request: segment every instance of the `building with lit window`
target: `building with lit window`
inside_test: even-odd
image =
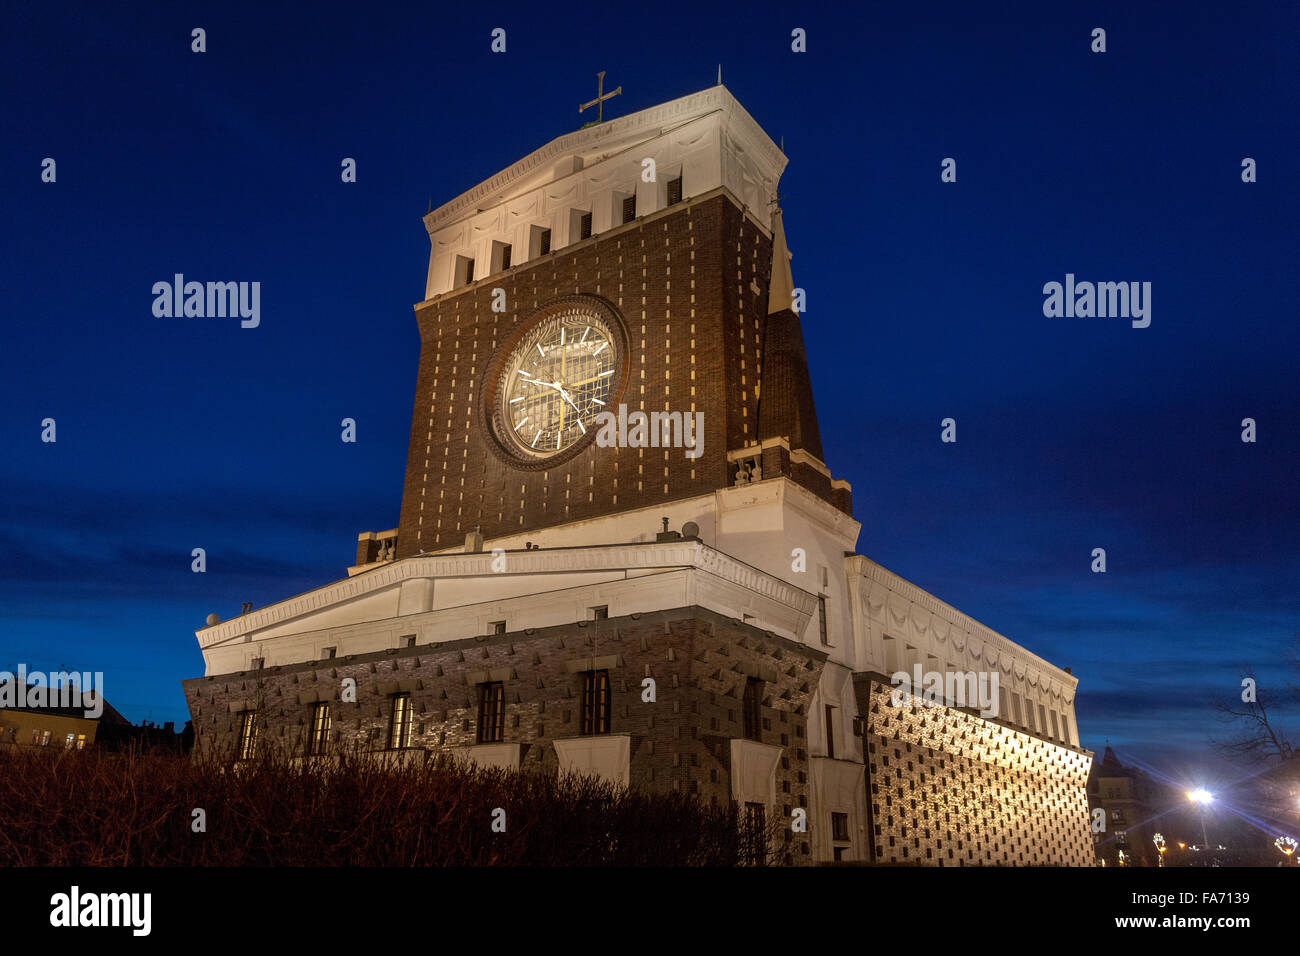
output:
[[[850,486],[825,461],[804,344],[801,309],[776,191],[787,157],[722,85],[560,136],[423,217],[431,247],[422,300],[414,307],[421,340],[401,509],[395,529],[361,534],[347,578],[196,631],[207,673],[184,683],[199,746],[245,757],[271,745],[298,759],[326,759],[346,748],[419,760],[449,752],[486,766],[596,774],[628,786],[681,791],[743,807],[752,821],[781,821],[777,858],[790,862],[896,862],[940,865],[1090,863],[1085,786],[1091,755],[1080,748],[1074,713],[1076,678],[858,553]],[[890,674],[913,671],[999,673],[995,717],[974,708],[890,700]]]

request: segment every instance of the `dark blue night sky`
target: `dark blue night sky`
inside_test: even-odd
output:
[[[1079,723],[1085,747],[1105,744],[1177,777],[1208,773],[1213,699],[1233,694],[1243,660],[1276,685],[1300,630],[1300,408],[1297,404],[1298,15],[1295,3],[1195,4],[903,4],[904,11],[761,3],[726,5],[430,5],[395,13],[378,4],[274,10],[256,4],[9,6],[0,25],[0,265],[4,310],[0,373],[0,668],[104,670],[108,700],[131,719],[186,720],[179,682],[204,670],[193,632],[211,610],[227,617],[343,577],[359,532],[396,526],[419,346],[411,305],[422,298],[429,245],[420,216],[580,123],[599,69],[625,90],[606,114],[621,115],[713,85],[719,61],[726,85],[791,157],[781,188],[828,465],[852,484],[862,552],[1080,677]],[[178,271],[196,279],[261,281],[261,327],[245,331],[234,319],[155,319],[150,288]],[[1072,272],[1081,280],[1152,282],[1151,327],[1116,318],[1044,318],[1042,286]],[[358,183],[340,183],[341,158],[357,158]],[[941,158],[957,158],[958,183],[940,183]],[[208,573],[190,573],[191,548],[207,548]],[[358,444],[339,441],[341,418],[358,421]],[[941,444],[939,421],[957,419],[958,443]],[[192,27],[207,29],[208,53],[190,53]],[[489,52],[492,28],[507,29],[507,54]],[[1090,53],[1090,31],[1106,28],[1108,53]],[[1258,160],[1258,183],[1241,182],[1242,157]],[[808,53],[790,52],[792,28],[807,29]],[[1107,574],[1089,572],[1094,547],[1107,549]],[[1242,418],[1257,419],[1258,443],[1240,441]],[[39,441],[43,418],[57,419],[57,444]],[[57,184],[39,181],[44,157],[57,159]]]

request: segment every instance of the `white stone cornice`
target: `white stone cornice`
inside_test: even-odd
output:
[[[680,541],[505,552],[506,571],[493,572],[494,555],[490,552],[425,555],[405,558],[195,632],[201,648],[207,648],[277,625],[322,608],[361,598],[413,579],[443,579],[467,577],[506,577],[603,571],[696,568],[786,606],[807,618],[816,606],[816,596],[693,539]]]
[[[731,132],[773,172],[773,182],[778,179],[787,161],[784,155],[727,89],[720,85],[684,97],[561,136],[471,189],[427,214],[423,219],[430,235],[467,214],[476,212],[485,201],[489,206],[508,198],[512,187],[521,186],[529,176],[549,171],[556,161],[568,154],[595,152],[607,148],[617,152],[632,145],[638,137],[643,139],[658,136],[674,127],[719,110],[731,117]]]
[[[852,548],[858,539],[861,527],[860,522],[783,474],[742,485],[721,489],[715,492],[719,504],[718,513],[724,514],[762,503],[780,500],[823,529],[835,535],[846,548]]]
[[[940,617],[962,631],[963,635],[948,635],[952,640],[973,644],[985,659],[997,663],[1002,670],[1015,673],[1054,696],[1072,703],[1078,679],[912,583],[862,555],[856,555],[848,559],[850,570],[855,570],[863,579],[906,602]],[[884,608],[897,619],[907,620],[910,616],[908,608],[897,609],[886,597],[882,597]],[[1001,663],[1004,655],[1011,663]]]

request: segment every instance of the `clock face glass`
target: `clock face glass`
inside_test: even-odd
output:
[[[590,311],[575,308],[551,315],[523,338],[508,360],[498,391],[503,437],[520,454],[536,458],[552,457],[584,439],[594,428],[594,418],[608,406],[615,376],[617,358],[614,337],[605,321]]]

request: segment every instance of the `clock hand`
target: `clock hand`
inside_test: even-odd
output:
[[[559,382],[553,383],[537,380],[536,383],[554,389],[559,393],[561,397],[577,410],[578,408],[571,398],[569,393]]]
[[[608,377],[613,374],[613,370],[608,371],[597,375],[577,382],[569,383],[569,387],[573,388],[599,381],[601,378]]]

